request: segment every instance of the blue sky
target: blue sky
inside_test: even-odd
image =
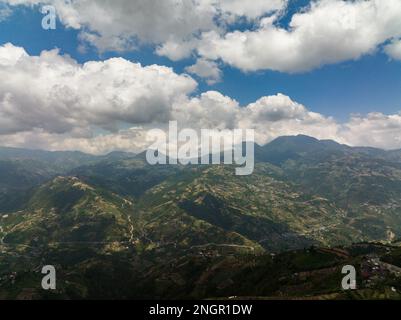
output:
[[[345,122],[351,113],[358,113],[365,114],[370,112],[379,111],[385,113],[398,113],[401,109],[401,62],[390,58],[379,50],[373,54],[369,54],[358,59],[324,66],[320,68],[305,72],[293,74],[271,71],[245,72],[223,64],[222,70],[224,75],[222,82],[210,86],[200,80],[199,87],[200,92],[212,89],[217,90],[239,101],[242,106],[254,101],[262,96],[282,93],[307,106],[310,110],[334,117]],[[182,61],[174,62],[165,57],[154,54],[153,46],[145,45],[132,52],[108,52],[101,54],[93,47],[83,54],[78,51],[78,30],[67,28],[58,20],[57,30],[43,30],[41,26],[42,15],[37,8],[33,9],[21,7],[15,10],[12,16],[0,23],[0,44],[9,42],[24,47],[29,54],[37,55],[43,50],[58,48],[81,63],[92,60],[103,60],[111,57],[120,56],[144,65],[155,64],[170,66],[178,73],[185,72],[183,68],[195,60],[190,58]],[[291,16],[291,12],[299,10],[307,1],[297,1],[291,5],[288,16]],[[284,24],[287,18],[283,18]]]
[[[11,83],[4,82],[0,87],[0,144],[51,149],[76,149],[96,153],[114,150],[131,150],[139,147],[125,143],[127,135],[142,135],[128,131],[165,124],[169,120],[181,120],[186,126],[237,127],[251,127],[257,131],[258,142],[264,144],[281,135],[304,134],[354,145],[363,145],[392,149],[401,147],[401,0],[314,0],[189,0],[120,0],[112,3],[106,0],[64,1],[44,0],[33,6],[30,0],[21,0],[19,6],[10,0],[0,0],[0,75]],[[53,5],[57,13],[57,30],[43,30],[41,7],[48,4]],[[99,63],[90,72],[83,67],[88,62],[106,62],[103,69]],[[70,55],[83,69],[73,69],[65,55]],[[40,52],[59,49],[59,54],[41,56]],[[86,89],[87,81],[93,81],[92,87]],[[108,60],[119,56],[125,60]],[[37,92],[30,91],[25,88],[36,88]],[[10,65],[15,71],[10,74]],[[173,68],[167,72],[164,67]]]

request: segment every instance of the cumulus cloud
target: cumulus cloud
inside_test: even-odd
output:
[[[12,66],[16,64],[22,57],[26,57],[28,56],[24,48],[15,46],[10,43],[7,43],[1,46],[0,47],[0,65],[3,66]]]
[[[148,145],[146,138],[147,130],[154,128],[166,128],[170,120],[178,121],[180,128],[205,129],[255,129],[256,143],[264,144],[279,136],[305,134],[324,139],[332,139],[352,145],[366,145],[387,148],[401,148],[401,116],[375,113],[364,116],[352,116],[347,123],[339,123],[334,119],[311,111],[305,106],[282,94],[262,97],[249,105],[242,106],[234,99],[216,91],[208,91],[196,95],[197,82],[188,75],[175,73],[171,68],[155,65],[145,66],[120,58],[115,58],[102,61],[90,61],[81,65],[68,56],[63,56],[56,50],[42,52],[39,56],[31,56],[23,48],[8,44],[0,46],[0,77],[8,80],[0,82],[0,145],[31,147],[53,150],[78,150],[99,154],[115,150],[140,151]]]
[[[391,43],[385,46],[385,52],[392,58],[396,60],[401,60],[401,40],[393,40]]]
[[[156,47],[155,51],[156,55],[168,57],[171,61],[178,61],[190,57],[197,46],[198,40],[194,38],[190,38],[189,40],[171,39]]]
[[[380,113],[371,113],[365,116],[357,115],[353,115],[348,123],[344,124],[341,134],[344,140],[351,145],[356,146],[369,146],[388,149],[399,149],[401,146],[401,114],[387,115]]]
[[[130,50],[142,43],[148,43],[158,45],[157,52],[173,59],[180,59],[188,56],[193,49],[192,42],[200,32],[214,30],[223,30],[221,26],[235,22],[237,18],[242,17],[249,19],[254,19],[268,13],[279,10],[285,7],[287,0],[162,0],[121,0],[117,1],[105,0],[74,0],[70,1],[54,0],[0,0],[0,2],[7,3],[12,6],[33,6],[41,4],[50,4],[56,7],[59,19],[66,27],[81,30],[80,39],[95,46],[101,51],[113,50],[118,51]]]
[[[239,126],[238,120],[239,120],[241,108],[237,101],[216,91],[206,91],[199,96],[191,97],[186,97],[176,102],[173,107],[172,119],[178,121],[181,127],[185,127],[199,129],[203,128],[218,129],[232,129]]]
[[[264,97],[242,109],[239,122],[239,126],[243,128],[251,128],[255,130],[256,141],[260,144],[265,144],[280,136],[287,135],[292,135],[303,134],[313,136],[317,138],[342,140],[339,134],[340,127],[336,121],[330,117],[326,117],[318,113],[311,112],[304,106],[294,101],[288,96],[281,94]]]
[[[221,81],[222,73],[217,63],[216,62],[201,58],[197,60],[197,61],[194,65],[187,67],[186,70],[189,73],[194,74],[200,77],[205,79],[208,84],[211,85],[216,84],[216,83]]]
[[[97,0],[63,1],[59,0],[0,0],[12,7],[22,5],[53,4],[56,8],[61,22],[67,27],[80,30],[79,38],[83,44],[90,44],[102,51],[112,50],[117,51],[132,50],[144,43],[154,45],[156,53],[177,61],[197,53],[200,57],[199,61],[219,59],[225,63],[245,71],[270,70],[285,72],[304,72],[321,66],[359,58],[364,55],[373,53],[382,45],[389,41],[395,41],[384,50],[392,57],[398,59],[399,53],[396,39],[401,38],[401,2],[397,0],[357,0],[353,1],[335,0],[317,0],[291,16],[288,27],[279,23],[288,4],[288,0],[124,0],[117,1]],[[250,23],[238,29],[237,19],[246,19]]]
[[[208,0],[121,0],[117,1],[105,0],[82,0],[78,1],[42,0],[2,0],[14,6],[23,5],[50,4],[55,6],[60,20],[66,27],[81,30],[80,38],[95,46],[101,51],[115,50],[119,51],[132,49],[138,43],[147,43],[158,44],[177,39],[185,39],[200,31],[212,29],[215,27],[214,19],[216,12],[215,6],[211,5]]]
[[[145,67],[121,58],[115,58],[104,61],[91,61],[81,65],[67,56],[60,56],[57,50],[45,51],[38,56],[30,56],[21,48],[8,44],[0,47],[0,77],[7,80],[0,83],[0,133],[11,133],[29,130],[33,128],[55,133],[64,133],[77,128],[83,128],[93,125],[109,130],[117,130],[119,122],[136,123],[148,123],[158,121],[165,121],[169,119],[173,101],[183,95],[185,96],[196,88],[197,84],[193,79],[186,75],[177,75],[171,68],[155,65]]]
[[[114,151],[142,152],[148,145],[146,138],[147,130],[138,126],[132,128],[118,131],[114,133],[100,134],[97,135],[91,134],[87,137],[78,136],[74,136],[70,134],[58,134],[46,132],[42,129],[35,129],[31,131],[10,134],[0,135],[0,146],[17,147],[48,150],[53,151],[62,151],[77,150],[92,154],[105,154]]]
[[[273,18],[262,19],[257,30],[234,31],[222,35],[215,31],[210,31],[203,34],[198,49],[200,55],[210,59],[220,59],[229,64],[246,71],[254,71],[267,69],[286,72],[297,72],[306,71],[324,65],[358,58],[365,54],[373,53],[379,46],[387,40],[401,35],[401,2],[397,0],[361,0],[353,1],[331,0],[320,0],[312,3],[309,8],[292,16],[288,29],[276,26]]]
[[[251,103],[246,110],[247,110],[249,119],[255,122],[266,121],[276,122],[277,121],[292,119],[299,119],[307,115],[307,111],[304,106],[293,101],[289,97],[282,94],[277,94],[279,95],[273,96],[263,97],[254,103]]]
[[[267,13],[274,12],[279,10],[283,10],[287,4],[287,0],[268,0],[270,1],[262,0],[216,0],[215,3],[220,9],[220,10],[226,14],[234,15],[238,17],[245,17],[249,19],[254,19],[262,16]]]

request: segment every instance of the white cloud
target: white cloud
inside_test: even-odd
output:
[[[187,40],[181,40],[177,39],[173,40],[169,40],[160,45],[156,47],[155,53],[161,56],[165,56],[169,58],[169,59],[173,61],[178,61],[190,57],[193,52],[197,46],[198,40],[193,38]]]
[[[56,7],[59,19],[67,27],[81,30],[80,38],[95,46],[101,51],[115,50],[119,51],[132,49],[137,43],[144,43],[161,44],[170,40],[179,40],[189,38],[195,33],[204,30],[214,29],[215,25],[214,20],[216,8],[209,4],[209,0],[162,0],[121,0],[117,1],[105,0],[87,0],[73,1],[51,0],[2,0],[12,5],[52,4]]]
[[[0,22],[1,22],[7,19],[11,16],[12,12],[12,10],[7,6],[2,6],[1,2],[0,4]]]
[[[288,96],[281,94],[271,96],[263,97],[254,103],[249,104],[246,108],[242,109],[239,124],[240,128],[250,128],[255,129],[256,141],[260,144],[264,144],[269,142],[275,138],[285,135],[292,135],[303,134],[313,136],[318,138],[342,140],[339,134],[339,124],[333,119],[310,111],[304,106],[294,101]]]
[[[50,4],[55,6],[60,20],[66,27],[81,30],[80,39],[94,45],[101,51],[115,50],[120,51],[134,49],[138,44],[145,43],[154,44],[158,46],[157,52],[175,59],[180,59],[189,55],[193,48],[189,45],[196,35],[203,31],[216,30],[222,30],[218,23],[224,24],[234,22],[238,16],[252,19],[262,16],[267,13],[285,8],[287,0],[162,0],[121,0],[117,1],[105,0],[86,0],[74,1],[52,0],[0,0],[13,6],[24,5],[31,6],[41,4]],[[175,49],[182,53],[174,53]]]
[[[333,0],[317,0],[291,17],[288,28],[277,24],[277,20],[286,7],[289,0],[122,0],[118,1],[100,0],[63,1],[59,0],[0,0],[12,6],[21,5],[52,4],[56,7],[60,20],[65,26],[80,30],[79,38],[83,43],[94,45],[101,51],[115,50],[120,51],[137,49],[143,43],[154,45],[157,54],[166,56],[175,61],[187,58],[196,53],[204,59],[221,61],[244,71],[273,70],[292,73],[307,71],[325,65],[359,58],[364,55],[374,53],[384,42],[401,38],[401,0],[357,0],[353,1]],[[250,22],[247,30],[235,30],[236,24],[232,23],[243,17]],[[391,57],[398,57],[397,41],[385,49]]]
[[[239,120],[241,109],[239,103],[233,99],[216,91],[207,91],[196,97],[186,97],[175,102],[173,106],[172,119],[177,120],[181,127],[186,127],[198,129],[204,128],[216,129],[232,129],[239,126]]]
[[[241,17],[243,16],[250,19],[254,19],[263,16],[264,14],[273,12],[279,10],[283,10],[287,4],[287,0],[235,0],[216,0],[217,5],[224,13],[233,15]]]
[[[216,83],[221,81],[222,73],[217,63],[216,62],[201,58],[197,60],[197,61],[194,65],[190,66],[185,69],[188,73],[194,74],[200,77],[205,79],[208,84],[211,85],[216,84]]]
[[[197,84],[193,79],[186,75],[175,74],[172,69],[163,66],[153,65],[144,67],[121,58],[115,58],[104,61],[91,61],[81,65],[66,56],[60,56],[57,50],[47,51],[42,52],[40,56],[30,56],[21,48],[8,44],[0,47],[0,77],[8,80],[0,82],[0,133],[10,133],[35,129],[43,129],[48,132],[63,133],[71,131],[75,128],[84,128],[91,125],[96,126],[109,130],[117,130],[119,122],[134,123],[148,123],[156,121],[165,121],[169,119],[173,101],[181,96],[185,96],[196,88]]]
[[[287,96],[281,94],[273,96],[263,97],[254,103],[252,103],[247,107],[248,115],[249,119],[255,122],[267,121],[274,122],[291,119],[299,119],[303,117],[308,114],[307,110],[304,106],[293,101]]]
[[[353,1],[331,0],[320,0],[312,3],[308,9],[292,16],[289,29],[276,26],[272,18],[263,19],[260,24],[260,28],[254,31],[247,30],[230,32],[222,35],[214,31],[204,33],[198,49],[201,56],[211,59],[220,59],[229,64],[245,71],[253,71],[267,69],[286,72],[298,72],[310,70],[326,64],[330,64],[357,58],[375,51],[379,45],[387,40],[401,35],[401,0],[361,0]]]
[[[0,82],[0,145],[7,145],[55,150],[79,150],[92,153],[105,153],[114,150],[139,151],[146,146],[146,130],[156,127],[165,128],[170,120],[177,120],[181,128],[205,129],[255,129],[256,141],[262,145],[281,135],[305,134],[324,139],[333,139],[343,143],[388,148],[401,148],[401,116],[375,113],[364,116],[352,116],[347,123],[339,123],[332,118],[310,111],[303,105],[282,94],[263,97],[246,106],[242,106],[235,100],[216,91],[209,91],[193,96],[198,83],[186,75],[177,75],[172,69],[156,65],[144,66],[119,58],[102,61],[90,61],[82,65],[67,56],[61,56],[57,50],[45,51],[38,56],[31,56],[22,48],[7,44],[0,47],[0,77],[8,80]]]
[[[384,49],[387,54],[387,55],[396,60],[401,60],[401,40],[395,40],[390,43],[391,44],[386,45]]]
[[[371,113],[365,116],[352,116],[349,122],[344,125],[341,134],[344,140],[349,144],[355,146],[368,146],[389,149],[397,149],[401,148],[401,114],[387,115],[380,113]]]
[[[35,129],[30,131],[4,135],[0,135],[0,145],[4,146],[41,149],[53,151],[60,151],[77,150],[93,154],[105,154],[114,151],[119,151],[140,152],[145,149],[148,145],[146,141],[146,130],[140,127],[138,128],[134,127],[129,129],[123,130],[113,133],[98,135],[91,135],[87,137],[75,137],[70,134],[60,134],[50,133],[40,129]]]
[[[26,52],[23,48],[14,46],[10,43],[7,43],[1,46],[0,47],[0,66],[14,66],[22,57],[26,57],[28,56]]]

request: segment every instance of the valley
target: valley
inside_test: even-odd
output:
[[[75,153],[52,153],[24,150],[0,149],[0,298],[79,299],[107,298],[168,299],[245,297],[294,299],[299,298],[328,299],[383,297],[398,298],[401,287],[398,269],[401,265],[399,240],[401,236],[401,159],[392,151],[353,148],[330,141],[321,141],[305,136],[279,138],[265,146],[255,146],[255,172],[249,176],[235,176],[233,165],[148,166],[142,155],[118,153],[98,157]],[[362,286],[355,292],[341,291],[341,267],[345,264],[356,265]],[[43,264],[54,265],[58,271],[58,292],[45,292],[39,288],[40,269]],[[378,270],[370,267],[372,258],[381,260]]]

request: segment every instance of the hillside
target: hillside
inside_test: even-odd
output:
[[[40,265],[55,264],[60,272],[61,284],[56,296],[63,298],[97,298],[112,297],[131,298],[158,297],[165,298],[249,296],[272,297],[283,296],[288,298],[301,297],[339,298],[344,297],[338,289],[341,264],[350,260],[364,268],[367,251],[399,267],[397,239],[401,237],[401,160],[396,157],[397,152],[347,146],[303,136],[280,138],[265,146],[257,146],[255,172],[249,176],[234,176],[234,166],[149,166],[140,155],[117,153],[98,157],[81,155],[68,165],[50,166],[48,161],[54,156],[18,151],[14,155],[8,150],[7,159],[0,160],[0,184],[2,188],[0,200],[0,298],[40,296],[46,298],[46,294],[37,290]],[[366,281],[364,289],[355,298],[378,296],[395,297],[390,288],[398,285],[398,278],[385,273],[372,289]],[[354,243],[381,242],[360,253]],[[341,254],[321,248],[345,246],[347,254]],[[327,284],[321,285],[322,278],[327,278]],[[305,275],[298,279],[295,273]]]

